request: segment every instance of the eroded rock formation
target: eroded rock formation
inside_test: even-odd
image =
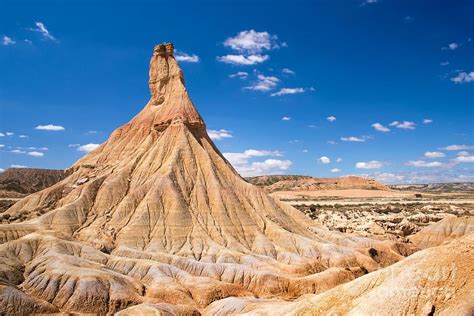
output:
[[[109,314],[123,310],[124,314],[156,309],[160,313],[201,313],[212,303],[230,297],[295,299],[304,294],[322,292],[398,261],[414,251],[413,245],[391,241],[379,241],[330,231],[312,221],[299,211],[272,198],[263,190],[243,180],[217,149],[207,135],[204,122],[188,96],[182,73],[174,58],[172,44],[163,44],[155,47],[150,64],[150,88],[152,97],[143,110],[128,123],[114,131],[105,143],[81,159],[67,171],[68,176],[51,187],[22,199],[5,212],[19,221],[0,226],[0,312],[8,314],[53,313],[88,313]]]

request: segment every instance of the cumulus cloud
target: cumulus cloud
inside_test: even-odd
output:
[[[26,152],[26,151],[19,149],[15,149],[10,151],[12,153],[21,154],[25,154]]]
[[[69,144],[68,147],[78,147],[81,145],[79,144]]]
[[[446,46],[442,47],[442,50],[455,50],[459,48],[460,46],[461,45],[455,42],[454,42],[452,43],[451,43]]]
[[[371,125],[375,130],[382,132],[389,132],[390,130],[390,129],[386,127],[379,123],[375,123]]]
[[[409,121],[398,122],[400,121],[394,121],[388,125],[393,126],[397,128],[404,129],[408,129],[412,130],[415,129],[415,125],[417,125],[413,122]]]
[[[0,173],[4,172],[5,170],[6,169],[0,168]]]
[[[36,151],[30,151],[32,152],[27,152],[28,155],[35,157],[43,157],[44,155],[44,153]]]
[[[234,55],[230,54],[228,55],[222,56],[218,56],[217,59],[218,61],[230,64],[239,65],[253,65],[261,63],[269,59],[269,55],[250,55],[246,56],[242,55]]]
[[[447,146],[439,148],[441,150],[453,151],[466,150],[470,150],[474,149],[474,146],[466,145],[451,145]]]
[[[13,164],[9,166],[12,168],[28,168],[28,167],[24,165]]]
[[[337,173],[341,172],[341,169],[335,168],[334,168],[330,170],[332,173]]]
[[[434,121],[432,119],[426,118],[424,119],[423,120],[423,124],[430,124]]]
[[[362,3],[362,5],[367,5],[374,4],[378,2],[378,0],[364,0]]]
[[[264,51],[268,51],[282,46],[286,46],[286,44],[282,43],[284,45],[278,44],[278,35],[272,35],[265,31],[263,32],[258,32],[252,29],[250,30],[242,31],[238,33],[235,37],[231,37],[227,38],[224,42],[224,46],[228,47],[236,51],[248,54],[255,54],[260,53]]]
[[[331,162],[330,158],[329,158],[325,156],[321,156],[318,160],[320,163],[325,164],[329,164]]]
[[[256,91],[265,92],[271,90],[277,86],[280,80],[276,77],[272,76],[267,76],[260,74],[257,77],[257,81],[254,82],[249,86],[243,88],[246,89]]]
[[[364,162],[357,162],[355,166],[358,169],[380,169],[383,165],[383,163],[379,161],[373,160],[372,161]]]
[[[219,129],[221,130],[207,130],[209,137],[214,140],[221,140],[225,138],[231,138],[233,137],[230,131],[223,129]]]
[[[239,72],[229,75],[230,78],[234,78],[237,77],[241,79],[247,79],[247,78],[249,74],[247,72],[239,71]]]
[[[37,21],[36,23],[35,21],[35,28],[30,28],[29,30],[36,32],[39,32],[45,39],[53,41],[56,41],[56,39],[50,32],[42,22]]]
[[[430,168],[443,167],[448,166],[446,165],[448,164],[437,161],[428,162],[421,160],[418,160],[414,161],[408,161],[407,164],[409,166],[417,167]]]
[[[99,144],[90,143],[88,144],[82,145],[77,147],[77,151],[85,152],[87,153],[92,151],[101,145]]]
[[[279,96],[291,94],[303,93],[305,91],[304,88],[282,88],[282,89],[275,93],[272,93],[271,96]]]
[[[457,156],[470,156],[470,153],[466,151],[461,151],[457,153]]]
[[[447,66],[451,63],[448,61],[444,61],[446,62],[440,62],[440,65],[443,66]]]
[[[180,52],[176,52],[174,55],[176,60],[179,62],[186,62],[195,63],[199,62],[199,57],[195,54],[190,55],[186,53]]]
[[[5,46],[12,45],[16,44],[16,41],[12,40],[11,38],[7,36],[3,36],[1,44]]]
[[[331,115],[332,116],[328,116],[327,119],[326,117],[327,121],[332,122],[336,121],[336,117]]]
[[[473,163],[474,161],[474,155],[459,155],[459,156],[451,160],[452,162],[457,163]]]
[[[295,73],[294,71],[288,68],[283,68],[282,71],[282,73],[289,75],[294,75]]]
[[[277,157],[282,156],[282,152],[276,151],[249,149],[243,152],[231,153],[222,153],[226,158],[237,170],[242,176],[252,176],[266,174],[274,174],[281,173],[287,170],[293,163],[289,160],[283,160],[271,158],[261,161],[250,161],[256,157],[275,156]]]
[[[282,117],[283,122],[284,121],[288,121],[291,120],[291,117],[287,116],[286,116]]]
[[[442,158],[446,156],[444,153],[440,152],[429,152],[429,151],[424,153],[424,156],[428,158]]]
[[[56,131],[63,131],[66,129],[62,126],[58,125],[49,124],[47,125],[39,125],[34,128],[38,130]]]
[[[364,138],[362,138],[351,136],[347,137],[341,137],[340,139],[345,142],[364,142],[367,140]]]
[[[2,148],[6,146],[4,144],[0,144],[0,148]]]
[[[20,135],[17,137],[22,138],[29,138],[29,136],[25,135]]]
[[[336,160],[337,163],[339,163],[343,161],[344,160],[340,157],[339,156]]]
[[[457,84],[468,83],[473,82],[474,80],[474,71],[467,73],[466,72],[462,72],[458,73],[456,77],[451,78],[451,82],[452,81]]]

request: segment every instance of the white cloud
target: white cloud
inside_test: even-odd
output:
[[[220,140],[226,138],[231,138],[233,137],[230,131],[223,129],[219,129],[221,130],[209,130],[207,131],[210,138],[214,140]]]
[[[375,130],[382,132],[389,132],[390,130],[390,129],[386,127],[379,123],[375,123],[371,125]]]
[[[258,80],[254,82],[251,86],[244,87],[244,89],[248,89],[249,90],[265,92],[270,90],[277,86],[278,82],[280,81],[277,77],[271,76],[267,76],[260,74],[257,76]]]
[[[302,88],[282,88],[281,90],[275,93],[272,93],[271,96],[279,96],[291,94],[303,93],[305,90]]]
[[[289,75],[295,75],[295,72],[292,70],[288,68],[283,68],[282,71],[282,73]]]
[[[302,151],[303,153],[307,153],[310,152],[306,149],[303,149]]]
[[[341,137],[340,139],[345,142],[365,142],[366,140],[367,139],[351,136],[347,137]]]
[[[340,157],[339,156],[336,160],[337,163],[339,163],[343,161],[344,160]]]
[[[466,151],[461,151],[457,153],[457,156],[470,156],[470,153]]]
[[[22,165],[13,164],[9,166],[12,168],[29,168],[27,166],[23,165]]]
[[[447,146],[439,148],[441,150],[455,151],[464,150],[470,150],[474,149],[474,146],[464,145],[451,145]]]
[[[32,152],[27,152],[28,155],[35,157],[43,157],[44,155],[44,153],[36,151],[30,151]]]
[[[58,125],[47,124],[49,125],[39,125],[34,128],[38,130],[56,131],[63,131],[66,129],[62,126]]]
[[[451,82],[452,81],[455,83],[460,83],[458,84],[473,82],[474,80],[474,71],[468,73],[464,72],[460,72],[456,77],[451,78]]]
[[[12,132],[7,132],[5,133],[7,136],[11,136],[15,134]]]
[[[291,117],[287,116],[286,116],[282,117],[283,122],[284,121],[288,121],[291,120]]]
[[[2,148],[6,146],[4,144],[0,144],[0,148]]]
[[[1,44],[5,46],[12,45],[13,45],[17,42],[11,39],[11,38],[7,36],[3,36]]]
[[[415,129],[415,125],[417,125],[413,122],[409,121],[398,122],[400,121],[394,121],[388,125],[393,126],[394,126],[401,129],[411,129],[411,130]]]
[[[90,152],[100,146],[100,144],[89,143],[89,144],[82,145],[77,148],[77,151],[86,152]]]
[[[218,61],[230,64],[241,65],[253,65],[261,63],[269,59],[269,55],[251,55],[247,56],[241,55],[226,55],[224,56],[218,56],[217,59]]]
[[[39,22],[35,22],[35,28],[30,28],[29,30],[36,32],[39,32],[44,38],[49,40],[56,41],[56,39],[49,31],[44,24],[45,23]]]
[[[424,153],[424,156],[428,158],[441,158],[447,156],[444,153],[440,152],[429,152],[429,151]]]
[[[0,132],[0,137],[4,137],[5,135],[5,134]]]
[[[330,158],[329,158],[325,156],[321,156],[318,160],[320,163],[325,164],[329,164],[331,162]]]
[[[20,135],[17,137],[22,138],[29,138],[29,136],[25,135]]]
[[[275,48],[279,48],[280,44],[277,43],[278,37],[275,35],[271,35],[267,32],[257,32],[252,29],[251,30],[239,32],[235,37],[231,37],[227,38],[224,42],[224,46],[229,47],[234,50],[244,53],[251,54],[256,54],[266,50],[271,50]]]
[[[332,173],[337,173],[341,172],[341,169],[335,168],[334,168],[330,170]]]
[[[78,147],[81,145],[79,144],[69,144],[68,147]]]
[[[452,43],[451,43],[444,47],[442,47],[442,50],[457,50],[455,49],[459,48],[460,44],[459,44],[455,42],[454,42]]]
[[[448,61],[444,61],[446,62],[441,62],[440,65],[443,66],[447,66],[451,63]]]
[[[15,149],[10,151],[11,153],[24,154],[26,153],[26,151],[18,149]]]
[[[0,173],[4,172],[5,170],[6,169],[0,168]]]
[[[241,79],[247,79],[248,75],[248,73],[247,72],[239,71],[239,72],[229,75],[230,78],[233,78],[237,77]]]
[[[256,157],[273,156],[282,156],[282,153],[278,151],[273,151],[249,149],[241,153],[222,153],[226,158],[237,170],[240,173],[244,176],[250,176],[266,174],[271,174],[280,173],[287,170],[293,163],[289,160],[271,159],[267,159],[263,161],[259,162],[251,162],[250,160]]]
[[[380,169],[383,165],[383,163],[379,161],[373,160],[372,161],[366,162],[357,162],[355,167],[358,169]]]
[[[447,166],[447,164],[437,161],[428,162],[421,160],[417,160],[415,161],[411,161],[407,162],[407,165],[410,166],[417,167],[430,168],[443,167]]]
[[[426,118],[424,119],[423,120],[423,124],[430,124],[434,121],[432,119]]]
[[[190,55],[186,53],[180,52],[176,52],[174,56],[175,56],[175,59],[179,62],[186,62],[195,63],[199,62],[199,57],[195,54]]]
[[[473,163],[474,161],[474,155],[461,155],[457,157],[451,160],[455,163]]]
[[[336,117],[334,116],[329,116],[325,119],[327,119],[327,121],[332,122],[336,121]]]
[[[336,145],[338,143],[332,140],[328,140],[327,143],[332,145]]]

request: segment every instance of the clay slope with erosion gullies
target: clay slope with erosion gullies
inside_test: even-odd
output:
[[[212,303],[206,310],[206,314],[213,315],[239,314],[246,315],[423,315],[464,315],[469,316],[474,314],[474,282],[471,278],[474,274],[474,233],[470,233],[441,246],[423,250],[391,266],[369,274],[348,283],[340,285],[330,290],[316,295],[310,294],[301,297],[293,302],[289,302],[278,299],[228,298]],[[139,311],[140,306],[135,307],[135,311]]]
[[[0,312],[6,314],[53,313],[87,313],[108,314],[139,304],[158,305],[174,313],[201,313],[210,303],[229,297],[248,297],[294,299],[306,293],[319,293],[396,262],[415,251],[412,244],[376,240],[332,232],[312,221],[299,211],[270,197],[266,192],[242,179],[214,145],[207,134],[205,125],[187,94],[182,73],[174,58],[172,44],[162,44],[155,47],[150,63],[149,80],[151,99],[141,112],[128,123],[114,131],[108,140],[68,169],[66,178],[50,187],[24,198],[6,211],[10,222],[0,226]]]
[[[264,188],[267,192],[286,191],[308,191],[331,190],[357,189],[376,190],[390,190],[390,188],[379,182],[373,179],[355,176],[347,176],[335,178],[318,178],[307,176],[281,175],[274,176],[259,176],[246,178],[247,181],[260,187]]]

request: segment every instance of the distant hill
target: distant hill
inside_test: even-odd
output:
[[[466,183],[444,183],[422,184],[408,184],[390,185],[390,188],[397,190],[408,191],[435,192],[461,192],[459,193],[466,192],[474,192],[474,182],[468,182]]]
[[[65,178],[65,172],[62,170],[42,169],[21,168],[10,168],[0,174],[0,198],[16,198],[23,197],[51,186],[56,183]]]
[[[354,176],[348,176],[336,178],[317,178],[308,176],[292,175],[266,175],[264,176],[250,177],[246,178],[247,181],[255,185],[265,188],[268,192],[283,191],[305,191],[349,189],[383,190],[390,190],[390,188],[383,184],[372,179]]]

